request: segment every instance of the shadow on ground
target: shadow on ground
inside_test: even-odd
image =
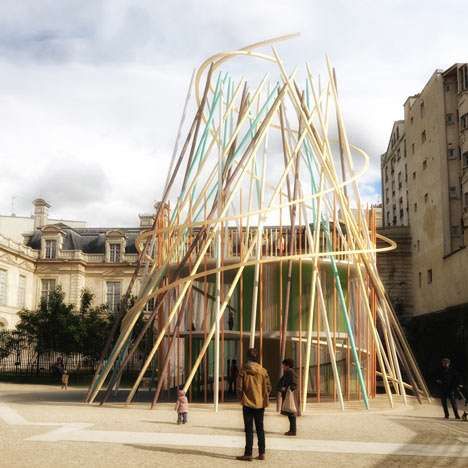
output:
[[[458,439],[468,439],[468,423],[455,420],[446,420],[441,417],[425,416],[389,416],[392,422],[396,423],[412,431],[416,434],[410,441],[403,445],[403,451],[407,444],[409,449],[413,444],[419,444],[432,446],[437,445],[443,445],[458,446],[461,453],[467,447],[465,442]],[[398,451],[393,454],[387,456],[381,460],[374,466],[383,467],[419,466],[442,467],[467,467],[468,463],[466,458],[446,457],[412,456],[406,456],[400,455]]]
[[[136,445],[131,444],[127,446],[142,450],[145,450],[153,452],[158,452],[171,454],[196,456],[207,457],[218,459],[235,460],[235,456],[231,456],[223,454],[215,453],[211,451],[208,451],[193,449],[173,448],[158,446]]]

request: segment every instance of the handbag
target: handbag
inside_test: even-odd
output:
[[[281,409],[281,413],[287,415],[294,415],[297,413],[297,409],[293,392],[288,388],[285,395],[282,405]]]

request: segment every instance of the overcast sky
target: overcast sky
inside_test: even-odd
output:
[[[193,68],[210,55],[219,51],[235,49],[259,40],[291,32],[301,32],[301,37],[279,45],[279,51],[290,69],[307,61],[316,69],[323,69],[325,53],[329,56],[337,70],[342,103],[351,141],[366,150],[372,159],[371,171],[364,182],[363,191],[366,200],[379,200],[379,156],[385,149],[393,121],[402,117],[402,105],[406,97],[419,91],[436,68],[448,68],[452,63],[468,61],[468,30],[466,22],[466,3],[461,1],[352,1],[198,0],[194,1],[82,0],[1,0],[0,5],[0,214],[10,214],[13,196],[16,215],[31,214],[31,201],[39,195],[52,204],[51,216],[86,220],[90,226],[136,225],[138,213],[149,211],[162,192],[162,183],[169,160],[187,87]]]

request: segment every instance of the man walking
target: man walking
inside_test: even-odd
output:
[[[253,439],[253,424],[255,421],[255,426],[257,434],[259,454],[257,460],[265,460],[265,435],[263,426],[265,409],[268,405],[269,395],[271,391],[271,385],[268,373],[258,362],[258,353],[254,348],[250,348],[247,353],[247,361],[240,371],[237,378],[237,389],[239,398],[243,408],[243,414],[246,442],[244,455],[236,457],[239,461],[252,461]]]
[[[441,366],[436,383],[439,384],[441,393],[441,402],[443,407],[445,418],[448,419],[449,415],[447,400],[449,399],[456,419],[460,419],[455,398],[455,393],[460,383],[460,377],[457,371],[452,368],[450,359],[444,358],[441,362]]]

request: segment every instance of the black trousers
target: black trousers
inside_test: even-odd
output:
[[[253,444],[253,425],[255,421],[256,434],[257,432],[258,446],[259,454],[265,454],[265,444],[264,419],[264,408],[258,409],[243,406],[243,412],[244,426],[246,441],[245,450],[244,455],[248,456],[252,456]]]
[[[451,405],[455,416],[458,420],[460,418],[457,407],[457,405],[455,397],[454,392],[443,392],[441,396],[441,401],[443,408],[445,416],[447,419],[449,416],[449,412],[448,407],[447,400],[450,400]]]
[[[289,414],[288,417],[290,425],[290,432],[294,433],[295,435],[296,431],[296,416],[291,414]]]

